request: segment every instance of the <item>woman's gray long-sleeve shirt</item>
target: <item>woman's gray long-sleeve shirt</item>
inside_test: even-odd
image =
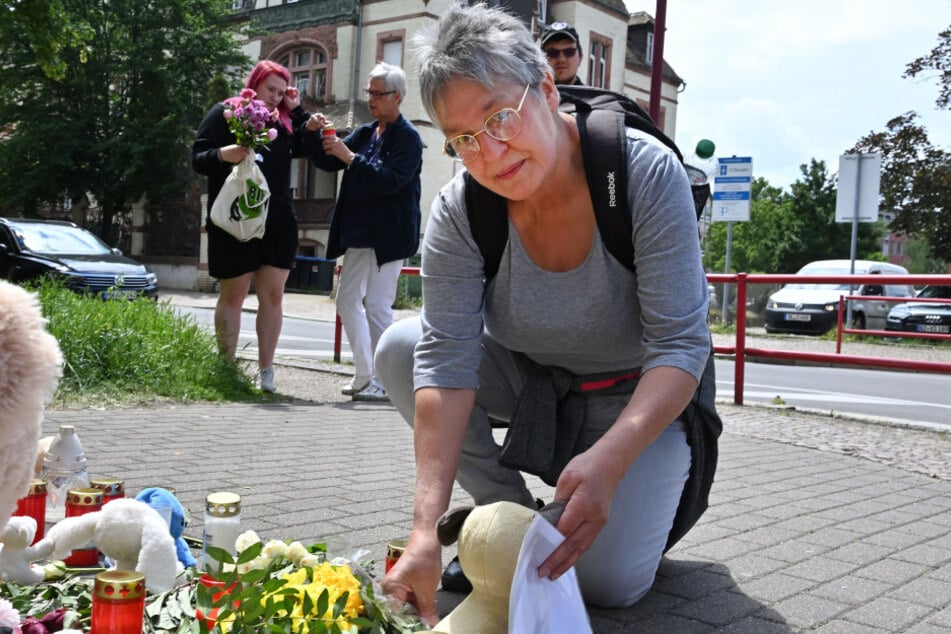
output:
[[[539,364],[560,367],[578,375],[641,367],[643,372],[658,366],[673,366],[700,378],[711,349],[707,319],[708,290],[701,259],[695,212],[687,177],[675,154],[628,129],[628,207],[632,216],[635,274],[608,253],[596,230],[588,256],[575,270],[554,273],[538,267],[527,254],[513,224],[509,221],[509,238],[496,276],[485,286],[482,257],[468,226],[462,173],[445,186],[433,202],[422,251],[423,300],[422,337],[416,348],[414,387],[477,388],[483,326],[501,345],[524,353]]]

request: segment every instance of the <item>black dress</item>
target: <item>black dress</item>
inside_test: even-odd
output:
[[[254,271],[265,265],[286,269],[293,268],[298,246],[298,228],[290,193],[290,170],[292,158],[304,155],[298,131],[310,115],[298,106],[290,115],[295,133],[290,133],[280,121],[272,124],[278,131],[278,136],[273,142],[257,148],[258,162],[271,191],[264,237],[242,242],[212,223],[208,214],[224,182],[234,165],[220,160],[217,149],[236,143],[223,115],[223,104],[215,104],[200,124],[192,150],[192,164],[195,171],[208,177],[208,199],[205,225],[208,238],[208,252],[209,274],[217,279],[229,279]]]

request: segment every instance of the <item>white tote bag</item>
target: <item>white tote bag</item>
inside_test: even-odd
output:
[[[239,163],[235,165],[226,179],[213,204],[210,215],[211,221],[217,226],[223,229],[240,241],[246,241],[264,236],[270,191],[266,179],[255,161],[255,155],[251,154]]]

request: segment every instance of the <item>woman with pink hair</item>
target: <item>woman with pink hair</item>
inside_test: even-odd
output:
[[[290,192],[291,158],[303,155],[299,128],[310,116],[301,108],[297,88],[289,86],[290,75],[286,67],[264,59],[253,68],[245,84],[275,115],[269,125],[277,132],[272,141],[254,149],[238,145],[223,113],[239,99],[233,98],[213,106],[199,126],[192,150],[192,163],[195,171],[208,177],[208,193],[207,208],[209,212],[232,167],[254,152],[270,189],[270,198],[264,237],[241,242],[206,218],[209,273],[220,281],[220,291],[215,311],[215,325],[220,353],[231,359],[235,357],[240,329],[243,302],[249,291],[253,279],[259,305],[256,324],[258,343],[258,369],[255,379],[256,387],[269,392],[275,392],[273,359],[282,324],[282,303],[285,282],[294,263],[298,244],[298,229]]]

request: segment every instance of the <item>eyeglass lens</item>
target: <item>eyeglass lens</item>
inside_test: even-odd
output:
[[[577,48],[573,47],[560,49],[554,48],[545,49],[545,53],[549,59],[556,59],[561,56],[568,58],[572,57],[577,53]]]
[[[485,121],[483,129],[473,134],[460,135],[447,140],[445,146],[445,152],[452,158],[458,158],[465,160],[475,158],[482,151],[476,136],[483,132],[495,139],[501,141],[508,141],[513,139],[519,134],[521,127],[520,111],[531,86],[527,86],[517,108],[505,108],[488,117]]]

